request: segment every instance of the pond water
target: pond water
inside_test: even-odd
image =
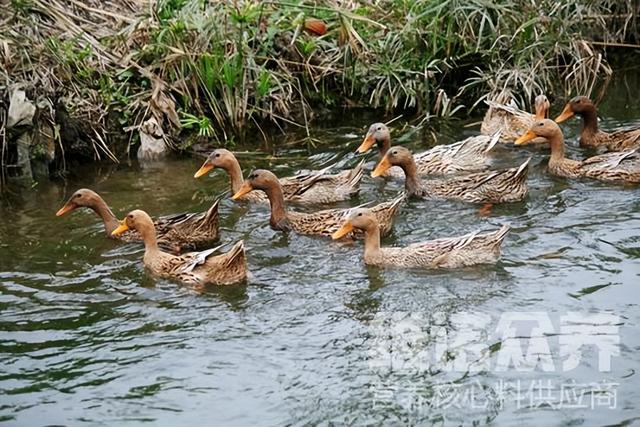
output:
[[[201,158],[174,159],[148,169],[124,164],[117,167],[82,167],[64,181],[40,182],[35,188],[3,196],[0,208],[0,421],[4,425],[135,425],[145,422],[160,426],[203,421],[222,425],[343,424],[551,424],[624,425],[640,420],[639,360],[640,189],[549,177],[545,172],[547,148],[502,146],[495,150],[495,167],[517,165],[533,154],[529,178],[530,195],[525,202],[494,207],[489,216],[478,216],[478,206],[444,201],[412,201],[404,206],[385,245],[397,245],[511,225],[499,264],[448,271],[383,270],[362,265],[362,243],[340,244],[317,238],[288,235],[269,229],[267,206],[241,206],[226,198],[220,205],[223,241],[245,240],[252,277],[245,286],[210,288],[200,294],[169,281],[149,279],[141,264],[142,246],[108,241],[92,211],[79,211],[59,219],[53,214],[74,190],[88,186],[103,195],[119,217],[136,207],[155,215],[206,209],[217,195],[228,189],[226,175],[218,171],[208,178],[193,179]],[[270,167],[283,176],[301,168],[319,168],[337,160],[339,167],[353,167],[360,159],[353,153],[374,116],[349,113],[338,122],[311,129],[316,145],[289,144],[283,139],[260,154],[238,154],[246,173],[251,167]],[[605,130],[640,123],[640,101],[626,88],[637,87],[637,77],[613,85],[599,111]],[[402,185],[366,177],[359,198],[341,206],[395,197]],[[429,135],[413,131],[398,120],[394,139],[419,151],[435,143]],[[456,122],[441,127],[439,142],[448,143],[476,133],[478,128]],[[589,154],[577,147],[578,119],[563,126],[572,158]],[[564,101],[555,99],[552,112],[558,114]]]

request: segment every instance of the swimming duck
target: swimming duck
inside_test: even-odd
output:
[[[544,119],[535,123],[530,129],[515,142],[516,145],[523,145],[537,136],[542,136],[547,139],[551,147],[551,155],[548,165],[548,169],[552,174],[569,178],[587,177],[607,182],[617,182],[640,183],[640,147],[622,152],[612,152],[592,157],[582,161],[578,161],[565,158],[565,149],[563,133],[557,123],[548,119]]]
[[[378,221],[369,209],[355,209],[345,220],[339,230],[332,234],[332,239],[338,239],[356,229],[364,231],[364,264],[385,267],[390,266],[410,268],[425,268],[429,269],[444,268],[454,268],[486,263],[496,263],[500,257],[501,245],[510,228],[505,225],[495,232],[481,234],[476,232],[453,238],[444,238],[413,244],[406,247],[381,247]]]
[[[481,135],[468,138],[462,141],[447,145],[438,145],[427,151],[414,155],[418,175],[443,175],[485,169],[488,161],[488,154],[498,141],[498,136],[490,137]],[[363,142],[357,149],[357,153],[364,153],[370,150],[375,143],[379,150],[380,159],[384,156],[391,146],[390,131],[384,123],[374,123],[370,127]],[[401,168],[390,168],[384,176],[399,179],[403,176]]]
[[[244,245],[242,241],[237,242],[230,251],[221,255],[213,256],[213,252],[220,248],[215,248],[200,252],[193,252],[178,256],[164,252],[159,249],[154,224],[148,214],[141,210],[133,210],[120,222],[118,227],[111,232],[112,236],[119,236],[134,229],[141,237],[145,246],[143,261],[145,266],[153,275],[165,278],[176,279],[184,284],[201,286],[206,284],[225,285],[238,283],[244,281],[247,276],[247,269]]]
[[[331,203],[350,199],[359,192],[359,186],[363,173],[363,161],[353,169],[331,175],[326,173],[331,167],[280,179],[285,200],[298,203]],[[238,161],[234,154],[225,149],[215,149],[207,158],[201,167],[195,174],[195,178],[200,177],[217,167],[226,171],[229,175],[232,194],[237,193],[243,184],[242,172]],[[247,194],[239,199],[254,202],[267,202],[267,196],[260,191]]]
[[[270,224],[273,229],[284,231],[292,230],[300,234],[329,236],[338,229],[344,217],[350,209],[333,209],[323,210],[311,213],[303,213],[287,210],[281,185],[277,177],[271,171],[259,169],[252,171],[238,192],[231,197],[236,200],[254,190],[261,190],[265,192],[270,202],[271,209]],[[404,196],[401,196],[393,201],[378,204],[371,209],[381,225],[383,235],[388,234],[391,230],[394,217]]]
[[[219,202],[217,199],[207,212],[178,214],[159,218],[154,224],[160,245],[176,253],[188,250],[204,249],[209,247],[219,239],[219,217],[218,210]],[[63,206],[57,211],[56,216],[62,216],[73,211],[78,208],[83,207],[90,208],[102,219],[107,236],[113,237],[112,233],[118,226],[118,220],[101,196],[89,189],[84,188],[76,191]],[[139,241],[143,239],[139,234],[132,231],[118,236],[119,239],[126,241]]]
[[[512,168],[499,171],[485,171],[446,179],[422,181],[418,174],[414,158],[408,148],[396,146],[390,149],[380,161],[372,173],[373,177],[383,176],[384,172],[393,166],[399,166],[405,174],[405,190],[408,195],[426,198],[442,198],[477,203],[499,203],[520,201],[525,197],[528,191],[526,180],[530,158],[517,168]]]
[[[547,118],[550,107],[550,103],[545,95],[540,94],[536,97],[534,102],[535,108],[535,115],[519,109],[514,105],[507,105],[492,101],[485,101],[489,106],[481,125],[481,133],[485,135],[492,135],[500,131],[500,142],[512,142],[525,132],[536,120]],[[545,142],[541,139],[533,142]]]
[[[568,102],[560,115],[555,120],[558,124],[575,115],[582,117],[583,125],[580,136],[580,145],[584,147],[596,147],[605,146],[611,151],[623,151],[640,146],[640,128],[627,129],[609,133],[602,131],[598,128],[598,120],[596,107],[590,99],[584,96],[578,96],[573,98]]]

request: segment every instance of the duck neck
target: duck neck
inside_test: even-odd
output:
[[[146,224],[138,228],[137,230],[141,236],[145,246],[145,256],[149,254],[160,252],[159,251],[156,234],[153,224]]]
[[[391,145],[391,142],[389,137],[385,137],[385,138],[377,140],[376,139],[376,144],[379,150],[379,154],[380,158],[384,157]]]
[[[239,163],[235,157],[234,157],[231,162],[227,165],[226,170],[229,175],[230,179],[231,190],[233,194],[239,191],[242,186],[244,181],[241,168]]]
[[[580,135],[595,135],[598,131],[598,122],[596,110],[595,108],[590,108],[581,113],[583,121],[583,128]]]
[[[380,233],[378,224],[376,224],[364,230],[364,257],[365,261],[375,259],[379,253],[380,249]]]
[[[417,167],[412,157],[409,161],[401,165],[400,165],[404,172],[406,177],[405,182],[405,188],[408,194],[413,195],[417,194],[422,186],[422,182],[417,172]]]
[[[550,144],[551,150],[551,155],[549,163],[553,165],[554,164],[562,163],[565,159],[565,150],[564,139],[561,134],[556,134],[549,138],[548,139]]]
[[[108,236],[111,236],[112,231],[113,231],[118,227],[119,223],[116,217],[103,199],[99,197],[91,207],[102,220],[104,224],[105,230]]]
[[[279,182],[274,183],[264,190],[269,200],[271,209],[270,224],[273,228],[280,229],[282,224],[287,223],[287,213],[282,188]]]

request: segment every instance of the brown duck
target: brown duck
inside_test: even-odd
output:
[[[298,203],[329,203],[347,200],[359,193],[359,186],[363,173],[363,161],[353,169],[341,172],[337,174],[328,174],[327,172],[331,167],[280,179],[285,200]],[[195,173],[194,177],[199,178],[215,168],[224,169],[229,175],[232,194],[237,193],[244,182],[239,162],[232,152],[225,149],[215,149],[207,158],[199,170]],[[266,195],[260,191],[247,194],[240,199],[253,202],[267,202]]]
[[[438,145],[427,151],[414,155],[417,173],[421,175],[444,175],[486,169],[490,151],[498,141],[498,136],[490,137],[481,135],[468,138],[462,141],[447,145]],[[390,131],[384,123],[374,123],[370,127],[362,144],[358,147],[357,152],[362,153],[369,151],[374,144],[378,147],[380,158],[384,157],[391,146]],[[403,175],[400,168],[391,168],[383,175],[401,180]]]
[[[551,155],[548,165],[549,171],[555,175],[570,178],[586,177],[608,182],[640,183],[640,147],[627,151],[607,153],[589,158],[583,161],[578,161],[565,158],[565,151],[564,138],[561,130],[557,123],[546,118],[536,123],[522,136],[514,144],[523,145],[537,136],[541,136],[547,139],[551,147]]]
[[[535,108],[535,114],[521,110],[514,105],[507,105],[492,101],[485,101],[489,107],[481,125],[481,133],[485,135],[493,135],[500,131],[500,141],[510,143],[516,139],[521,135],[537,120],[547,118],[550,107],[550,103],[545,95],[541,94],[536,97],[534,102]],[[532,142],[544,142],[543,140]]]
[[[238,192],[232,198],[237,199],[254,190],[260,190],[266,193],[270,203],[271,209],[270,223],[271,227],[277,230],[287,231],[291,230],[300,234],[329,236],[338,229],[349,209],[333,209],[323,210],[311,213],[303,213],[291,211],[286,209],[282,188],[278,179],[272,172],[265,170],[253,170]],[[382,234],[386,235],[391,231],[393,218],[398,211],[400,202],[404,199],[404,195],[392,201],[379,204],[371,209],[381,225]]]
[[[520,201],[526,197],[528,190],[526,180],[530,158],[517,168],[495,171],[478,172],[448,179],[422,181],[418,174],[414,159],[409,150],[398,146],[390,149],[380,161],[372,173],[373,177],[383,176],[384,172],[393,166],[399,166],[405,174],[405,187],[407,195],[426,198],[441,198],[476,203],[484,203],[489,204]]]
[[[218,211],[219,201],[217,199],[208,211],[200,213],[183,213],[159,218],[154,224],[160,245],[176,253],[184,251],[204,249],[210,247],[219,239],[219,215]],[[62,216],[73,211],[78,208],[83,207],[90,208],[102,219],[107,236],[113,237],[112,232],[118,227],[119,223],[115,216],[102,197],[90,189],[78,189],[57,212],[55,216]],[[119,239],[126,241],[139,241],[143,238],[137,233],[133,231],[118,235]]]
[[[623,151],[640,146],[640,127],[608,133],[599,129],[598,124],[598,120],[596,107],[590,99],[584,96],[577,96],[569,101],[560,115],[555,120],[558,124],[575,115],[582,117],[583,125],[580,136],[580,145],[586,147],[605,147],[611,151]]]
[[[475,232],[459,237],[445,238],[412,244],[406,247],[381,247],[379,227],[376,217],[367,209],[355,209],[346,219],[340,229],[333,234],[332,238],[336,239],[340,238],[356,229],[364,231],[364,262],[368,265],[387,267],[423,268],[429,269],[444,268],[454,268],[482,264],[496,263],[500,257],[502,243],[510,228],[506,225],[494,232],[482,234]]]
[[[206,284],[225,285],[234,284],[244,281],[247,276],[247,267],[243,241],[236,243],[230,251],[221,255],[214,256],[213,254],[219,247],[200,252],[193,252],[178,256],[164,252],[159,249],[154,223],[146,212],[139,210],[134,210],[129,213],[116,229],[112,231],[112,236],[119,236],[134,229],[141,237],[145,246],[145,251],[143,261],[145,266],[154,276],[178,280],[184,284],[201,286]]]

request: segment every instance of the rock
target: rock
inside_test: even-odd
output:
[[[30,126],[33,124],[33,118],[36,111],[36,107],[31,101],[27,99],[25,91],[20,89],[16,89],[11,93],[7,122],[7,128],[10,129],[14,127],[27,125]]]
[[[164,131],[155,118],[150,118],[141,125],[139,130],[140,144],[137,153],[138,160],[143,161],[151,161],[163,158],[167,155],[168,151],[164,137]]]

